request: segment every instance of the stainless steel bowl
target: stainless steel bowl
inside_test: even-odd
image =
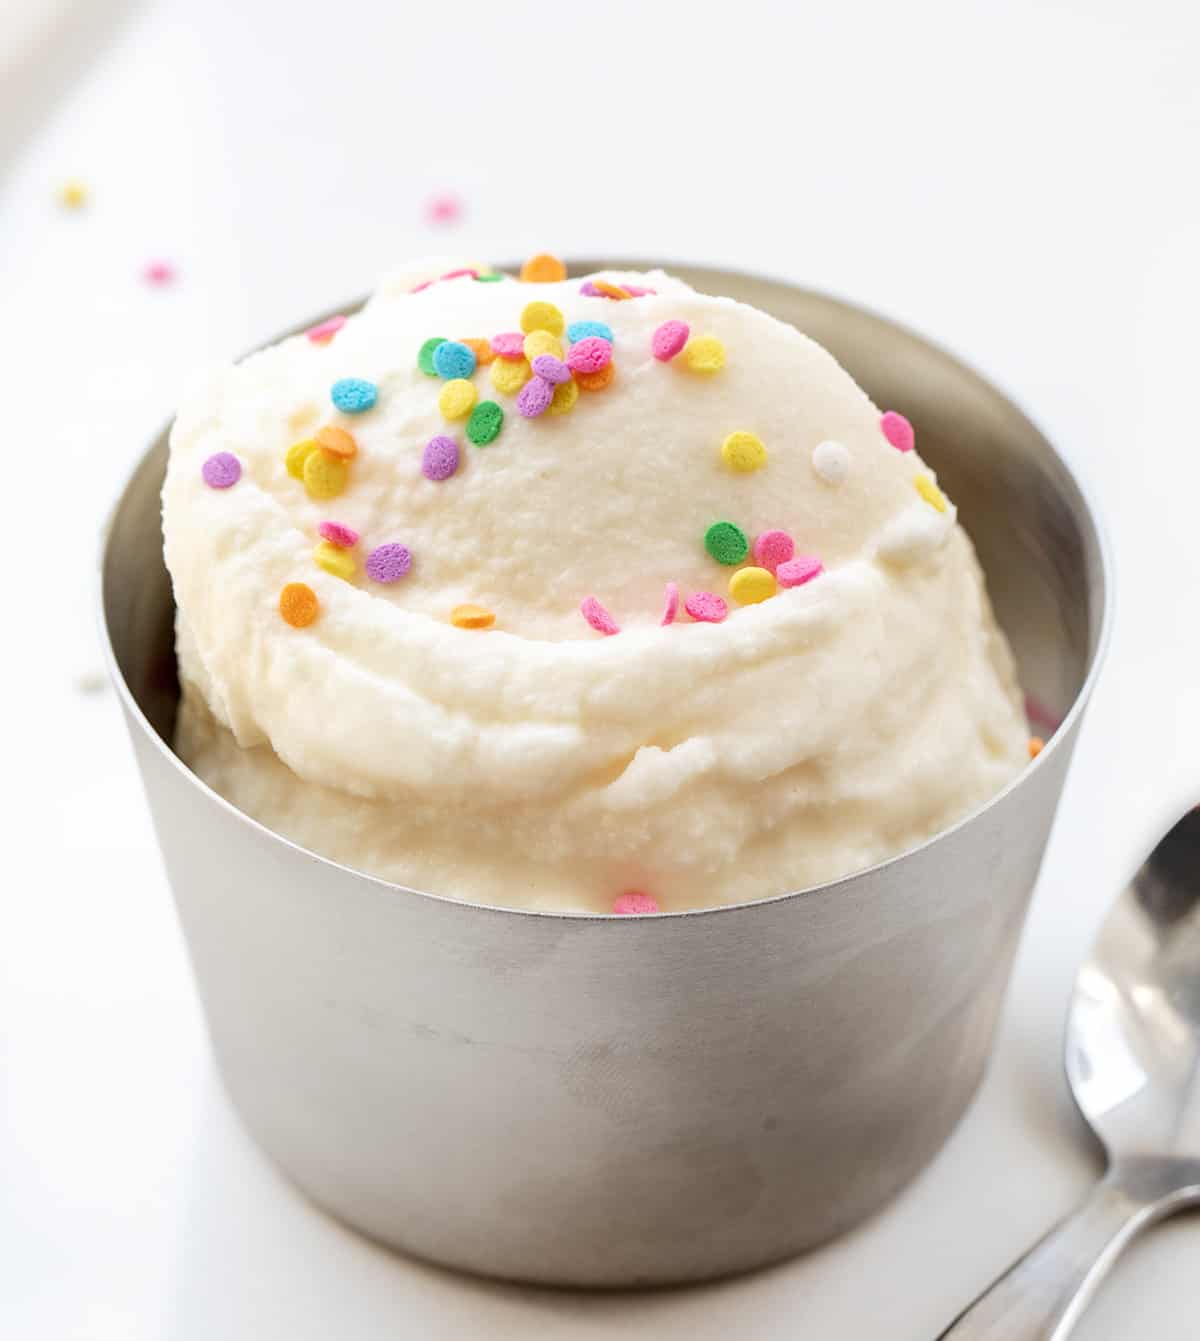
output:
[[[542,1282],[604,1286],[696,1280],[755,1267],[834,1236],[893,1197],[937,1151],[971,1099],[983,1072],[1019,932],[1105,637],[1109,604],[1104,552],[1093,513],[1066,465],[1030,421],[998,391],[947,353],[888,320],[826,296],[745,274],[672,266],[698,289],[740,297],[794,324],[828,346],[878,403],[907,413],[976,543],[1027,689],[1064,720],[1038,760],[990,803],[919,849],[830,885],[741,906],[639,919],[507,911],[413,892],[340,867],[270,833],[216,796],[175,757],[170,746],[176,701],[171,588],[162,560],[159,495],[166,459],[165,434],[137,467],[113,516],[103,559],[102,602],[112,664],[189,948],[220,1071],[236,1106],[259,1144],[316,1203],[367,1234],[404,1250],[476,1272]]]

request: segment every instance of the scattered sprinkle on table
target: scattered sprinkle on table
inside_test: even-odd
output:
[[[775,576],[780,588],[790,588],[803,585],[821,574],[824,570],[822,562],[814,556],[798,556],[778,565]]]
[[[567,339],[573,344],[590,337],[595,337],[607,340],[610,344],[614,342],[614,335],[610,326],[604,322],[589,320],[582,320],[571,323],[567,328]]]
[[[554,305],[548,302],[537,300],[526,305],[521,314],[520,323],[522,331],[527,334],[535,330],[545,330],[556,337],[563,335],[565,324],[562,312]]]
[[[173,264],[164,260],[152,260],[145,265],[142,272],[144,280],[151,285],[160,287],[170,284],[176,278],[177,272]]]
[[[472,412],[467,424],[466,432],[468,438],[474,445],[482,447],[491,444],[500,433],[503,423],[503,409],[494,401],[483,401],[478,404]]]
[[[503,332],[491,338],[491,347],[495,356],[501,359],[517,361],[525,357],[524,350],[525,334],[521,332]]]
[[[466,417],[474,407],[478,394],[474,383],[465,379],[456,379],[446,383],[439,395],[438,403],[440,412],[447,420],[458,420]]]
[[[761,603],[776,593],[776,579],[770,571],[762,567],[749,566],[734,573],[729,582],[729,594],[740,605]]]
[[[671,625],[676,619],[679,606],[679,589],[677,583],[668,580],[665,587],[663,613],[659,624],[663,627]]]
[[[212,488],[221,490],[229,488],[238,482],[242,473],[242,467],[238,458],[230,452],[219,452],[205,459],[201,472],[204,482]]]
[[[686,612],[697,622],[708,623],[719,623],[724,621],[728,613],[728,605],[724,599],[714,593],[698,592],[688,597],[684,603]]]
[[[429,198],[425,206],[425,216],[430,223],[440,226],[449,226],[459,222],[464,211],[463,203],[459,197],[449,192],[441,192]]]
[[[557,385],[548,413],[552,415],[559,415],[568,413],[573,410],[577,402],[579,394],[579,387],[573,379]]]
[[[517,361],[503,357],[495,360],[490,367],[489,373],[492,384],[501,394],[511,395],[517,393],[531,377],[530,363],[523,357]]]
[[[280,614],[286,623],[295,628],[303,628],[309,626],[316,620],[320,608],[318,599],[314,591],[306,583],[294,582],[285,585],[280,592],[278,606]]]
[[[1045,742],[1041,737],[1035,736],[1030,736],[1028,743],[1028,751],[1030,759],[1034,759],[1041,753],[1045,746]]]
[[[771,573],[775,572],[779,565],[793,559],[795,551],[794,539],[787,533],[781,530],[770,530],[760,534],[755,538],[753,546],[753,555],[757,565]]]
[[[372,580],[384,584],[394,583],[405,576],[410,570],[412,562],[411,551],[404,545],[397,542],[390,542],[377,547],[368,555],[365,566],[366,573]]]
[[[552,383],[538,376],[534,376],[522,388],[517,398],[517,410],[524,418],[537,418],[546,412],[552,402],[555,388]]]
[[[619,915],[645,915],[657,913],[661,910],[658,903],[654,896],[638,891],[627,891],[616,898],[613,905],[613,913]]]
[[[725,362],[725,349],[723,344],[717,337],[710,335],[703,335],[689,340],[683,351],[683,361],[692,372],[704,375],[711,375],[721,370]]]
[[[651,344],[653,356],[659,361],[668,362],[683,350],[687,343],[690,333],[690,329],[687,323],[680,320],[670,320],[657,327],[653,334]]]
[[[303,481],[305,465],[310,455],[318,449],[318,445],[314,438],[300,440],[293,444],[288,450],[285,456],[285,466],[289,475],[298,480]]]
[[[567,278],[567,270],[565,265],[559,258],[547,253],[539,253],[526,260],[519,271],[520,281],[537,283],[560,282]]]
[[[587,623],[595,630],[607,636],[611,636],[620,632],[619,627],[611,615],[595,596],[589,596],[582,601],[580,609]]]
[[[765,446],[757,435],[747,431],[736,431],[727,436],[721,446],[721,455],[724,462],[730,469],[740,473],[749,473],[762,468],[767,462],[767,452]]]
[[[718,521],[709,526],[704,537],[705,548],[712,558],[724,565],[732,566],[742,562],[749,551],[749,543],[744,532],[733,523],[726,521]]]
[[[915,432],[911,423],[906,417],[896,411],[886,411],[881,417],[880,426],[884,436],[891,445],[901,452],[908,452],[915,448]]]
[[[829,485],[837,486],[842,484],[848,476],[850,468],[850,455],[848,449],[839,442],[827,440],[818,444],[814,449],[812,455],[812,465],[817,476]]]
[[[57,193],[59,203],[67,209],[78,210],[86,204],[88,199],[88,191],[86,186],[82,181],[75,179],[69,179],[61,184]]]
[[[417,363],[420,370],[428,376],[433,377],[439,376],[433,360],[436,351],[446,340],[446,337],[440,337],[430,337],[423,342],[418,352]]]
[[[948,508],[947,500],[930,475],[922,473],[914,477],[914,486],[921,497],[939,513],[945,513]]]
[[[321,540],[313,551],[313,557],[318,566],[332,575],[347,581],[354,577],[357,567],[354,557],[344,548],[326,540]]]
[[[362,378],[342,378],[335,382],[331,389],[331,399],[336,408],[346,414],[356,414],[366,412],[373,408],[377,401],[378,391],[376,384]]]
[[[335,315],[307,329],[305,333],[310,342],[320,345],[325,345],[331,342],[334,337],[346,324],[347,319],[346,315]]]
[[[346,430],[333,425],[321,428],[315,438],[317,446],[345,460],[349,460],[355,457],[358,449],[355,438]]]
[[[435,370],[440,377],[447,380],[465,379],[471,377],[475,370],[476,360],[474,352],[466,345],[454,340],[444,340],[434,349],[432,359]]]
[[[444,435],[437,435],[428,441],[423,451],[422,462],[422,472],[426,479],[436,482],[444,481],[454,475],[459,465],[459,450],[457,442],[451,437]]]
[[[450,617],[452,624],[457,627],[467,629],[485,629],[491,627],[495,622],[496,616],[493,612],[475,604],[466,603],[455,606],[452,610]]]
[[[607,388],[614,379],[616,371],[615,363],[611,362],[594,372],[578,372],[574,374],[577,385],[582,389],[588,391],[598,391]]]
[[[525,336],[523,344],[523,355],[532,364],[537,357],[548,354],[560,360],[563,355],[563,349],[559,339],[548,331],[539,329],[531,332]]]
[[[360,537],[359,532],[350,527],[335,521],[326,520],[319,524],[318,531],[319,535],[331,544],[344,548],[353,548],[358,544]]]
[[[303,468],[303,481],[308,495],[313,499],[324,500],[339,496],[345,489],[349,473],[347,464],[344,459],[318,448],[305,457]]]
[[[571,371],[565,362],[549,352],[539,355],[532,360],[532,369],[534,374],[551,383],[556,387],[571,380]]]
[[[600,337],[590,336],[572,344],[566,358],[567,366],[575,373],[595,373],[611,364],[613,351],[611,342]]]

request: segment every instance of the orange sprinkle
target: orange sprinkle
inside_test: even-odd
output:
[[[491,347],[490,341],[484,339],[460,337],[458,342],[468,347],[475,353],[477,365],[485,366],[491,363],[496,356]]]
[[[578,372],[574,374],[575,381],[581,389],[588,391],[595,391],[605,389],[612,381],[615,374],[615,364],[610,361],[607,365],[593,372]]]
[[[307,584],[295,582],[284,585],[279,598],[279,611],[286,623],[295,628],[303,628],[312,624],[316,619],[319,612],[319,602],[315,593]]]
[[[1031,759],[1036,758],[1044,748],[1045,743],[1043,739],[1036,736],[1031,736],[1028,743],[1029,755]]]
[[[357,445],[355,439],[348,431],[336,426],[325,426],[316,435],[316,441],[320,447],[343,459],[348,460],[354,457],[357,452]]]
[[[496,617],[494,613],[477,605],[468,603],[455,606],[451,612],[451,623],[457,627],[468,629],[484,629],[493,625]]]
[[[547,253],[539,253],[526,260],[520,269],[519,280],[526,282],[558,282],[567,279],[567,270],[565,265],[559,258]]]
[[[624,289],[603,280],[592,280],[594,287],[599,293],[612,299],[619,300],[629,299],[631,295]]]

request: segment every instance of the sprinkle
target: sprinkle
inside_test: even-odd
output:
[[[205,483],[215,489],[226,489],[237,483],[242,473],[242,466],[237,457],[228,452],[219,452],[206,459],[202,466],[201,474]]]
[[[794,540],[789,534],[781,530],[771,530],[756,536],[753,546],[753,555],[757,565],[773,574],[779,565],[793,559],[795,551]]]
[[[759,469],[767,463],[767,451],[761,440],[754,434],[747,431],[737,431],[727,436],[721,447],[721,455],[725,464],[734,471],[741,473],[748,473]]]
[[[475,354],[469,347],[455,340],[445,340],[433,350],[432,360],[436,373],[446,380],[468,378],[475,372],[476,362]]]
[[[449,436],[439,435],[430,439],[424,449],[422,459],[422,472],[426,479],[437,482],[443,481],[454,475],[459,466],[459,449],[455,440]]]
[[[503,280],[507,277],[501,272],[490,272],[486,273],[478,274],[474,277],[477,282],[498,282]]]
[[[835,486],[842,484],[848,476],[850,468],[850,455],[847,448],[839,442],[828,440],[820,443],[814,448],[812,455],[812,466],[818,477],[828,484]]]
[[[562,346],[557,337],[544,330],[536,330],[529,333],[525,338],[523,344],[523,355],[532,364],[535,358],[548,354],[558,359],[562,359],[563,353]]]
[[[587,391],[596,391],[604,389],[612,382],[616,372],[615,363],[610,363],[594,372],[587,373],[581,372],[575,374],[575,381],[580,388]]]
[[[175,268],[171,263],[164,260],[155,260],[148,263],[143,269],[143,277],[146,282],[152,285],[161,286],[169,284],[176,278],[177,272]]]
[[[317,618],[319,611],[319,601],[314,591],[305,583],[293,582],[285,585],[280,592],[278,606],[280,614],[287,624],[295,628],[303,628],[312,624]]]
[[[532,368],[535,375],[557,386],[571,381],[571,372],[567,364],[557,357],[548,353],[538,355],[532,362]]]
[[[293,444],[288,450],[285,456],[285,464],[288,474],[298,480],[303,480],[305,464],[309,456],[318,449],[318,443],[313,439],[304,439]]]
[[[335,335],[346,325],[347,317],[343,315],[335,315],[307,329],[305,334],[312,343],[322,345],[330,343]]]
[[[348,580],[354,576],[357,566],[353,557],[343,548],[323,540],[313,549],[313,559],[325,571],[344,580]]]
[[[938,487],[931,476],[925,473],[917,475],[914,479],[914,486],[922,498],[940,513],[946,513],[948,506],[947,498]]]
[[[745,534],[739,527],[727,521],[718,521],[708,528],[704,537],[705,548],[712,557],[721,564],[732,566],[742,562],[746,557],[749,550],[749,543]]]
[[[764,568],[751,566],[738,570],[731,578],[729,584],[729,595],[740,605],[759,603],[773,596],[776,591],[776,580],[772,573]]]
[[[475,355],[477,366],[485,366],[491,363],[496,356],[489,341],[482,339],[461,337],[458,342],[470,348]]]
[[[570,343],[576,343],[591,336],[607,340],[610,344],[614,342],[614,335],[612,329],[607,323],[590,320],[584,320],[571,323],[567,328],[567,337]]]
[[[585,280],[580,287],[580,293],[585,296],[601,296],[594,282],[590,280]]]
[[[506,358],[499,358],[493,362],[490,368],[490,377],[492,384],[500,393],[508,395],[517,393],[531,377],[531,369],[527,360],[522,357],[519,361],[513,361]]]
[[[775,575],[779,586],[783,588],[790,588],[806,584],[824,571],[823,565],[820,560],[812,556],[798,556],[778,565]]]
[[[410,571],[412,560],[411,551],[401,543],[391,542],[377,547],[368,555],[365,567],[367,575],[373,580],[385,584],[393,583],[406,575]]]
[[[605,608],[594,596],[589,596],[581,602],[580,610],[588,624],[597,631],[610,637],[620,632],[619,627]]]
[[[59,187],[57,195],[60,204],[69,209],[79,209],[87,203],[88,192],[85,184],[77,179],[71,179],[66,181]]]
[[[445,341],[445,337],[430,337],[423,342],[418,353],[417,363],[420,370],[428,376],[435,377],[439,375],[433,360],[435,352]]]
[[[612,343],[599,337],[588,337],[571,345],[566,360],[568,366],[573,372],[586,373],[595,373],[608,366],[612,360]]]
[[[493,612],[475,604],[465,603],[454,607],[451,612],[450,619],[452,624],[457,627],[467,629],[485,629],[490,627],[494,624],[496,616]]]
[[[321,537],[333,545],[343,548],[352,548],[358,544],[360,537],[359,532],[350,527],[336,521],[325,521],[319,524],[318,531]]]
[[[431,287],[436,281],[432,279],[428,279],[413,286],[408,292],[414,295]]]
[[[548,413],[554,415],[560,415],[568,413],[574,408],[579,396],[579,388],[575,381],[570,380],[557,386]]]
[[[465,418],[475,405],[477,398],[477,390],[473,382],[465,379],[456,379],[447,383],[441,392],[438,399],[439,410],[446,419],[453,420]]]
[[[560,282],[567,278],[567,270],[565,264],[555,256],[545,253],[539,253],[530,258],[522,265],[519,275],[520,281],[537,283]]]
[[[683,351],[683,358],[690,371],[706,375],[712,374],[723,368],[725,361],[725,349],[723,343],[714,336],[704,335],[689,340]]]
[[[1045,746],[1045,742],[1041,737],[1035,736],[1030,736],[1028,743],[1028,751],[1030,759],[1034,759],[1041,753]]]
[[[620,915],[642,915],[658,913],[660,909],[658,902],[650,895],[637,891],[627,891],[616,898],[613,905],[613,913]]]
[[[552,402],[554,393],[554,384],[538,376],[534,376],[527,382],[518,395],[516,404],[519,413],[526,418],[536,418],[546,412]]]
[[[651,342],[653,356],[660,361],[667,362],[674,358],[686,345],[690,334],[689,325],[681,320],[670,320],[663,323],[654,331]]]
[[[685,610],[695,621],[707,623],[719,623],[724,621],[728,613],[728,605],[724,599],[712,593],[700,592],[692,594],[685,602]]]
[[[650,288],[626,283],[623,287],[630,297],[635,298],[643,296],[655,295],[657,290]]]
[[[336,426],[325,426],[316,435],[316,442],[319,447],[337,456],[347,460],[352,459],[357,453],[357,445],[355,439],[348,431]]]
[[[315,499],[329,499],[340,495],[345,489],[348,477],[348,465],[344,459],[331,453],[318,449],[306,456],[303,468],[303,479],[308,496]]]
[[[887,411],[881,416],[880,427],[885,437],[891,445],[901,452],[913,451],[915,444],[915,433],[912,425],[906,417],[894,411]]]
[[[440,281],[447,281],[462,277],[467,277],[476,278],[478,273],[476,269],[472,267],[462,267],[451,270],[445,273],[439,277]]]
[[[565,323],[561,311],[551,303],[540,301],[535,301],[528,304],[522,312],[520,322],[522,330],[526,333],[536,330],[545,330],[558,337],[564,332]]]
[[[665,586],[664,599],[664,608],[660,623],[663,627],[671,625],[676,619],[679,606],[679,587],[674,581],[668,581]]]
[[[502,359],[517,360],[524,358],[524,344],[525,336],[523,332],[507,332],[493,336],[490,342],[494,355]]]
[[[469,418],[466,431],[468,439],[477,446],[485,446],[493,442],[500,433],[503,423],[503,409],[494,401],[483,401],[478,404]]]
[[[331,399],[336,408],[346,414],[356,414],[370,410],[376,403],[378,392],[375,383],[359,378],[344,378],[336,381],[331,389]]]
[[[596,297],[601,296],[615,300],[626,300],[631,297],[630,293],[624,288],[603,280],[596,280],[592,282]]]
[[[459,221],[463,212],[463,203],[455,194],[447,192],[432,196],[425,204],[425,213],[427,220],[431,223],[443,226],[449,226]]]

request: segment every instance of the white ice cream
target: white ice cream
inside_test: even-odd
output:
[[[505,906],[608,911],[622,890],[646,890],[667,910],[767,897],[843,875],[918,844],[996,793],[1027,761],[1027,733],[1007,644],[995,625],[972,548],[951,507],[940,513],[915,488],[925,463],[888,443],[875,406],[825,350],[792,328],[733,300],[703,296],[665,275],[604,274],[658,290],[627,302],[581,295],[579,279],[558,284],[480,283],[466,277],[410,289],[446,262],[397,274],[326,346],[298,336],[206,378],[180,410],[163,498],[166,555],[176,591],[183,699],[177,749],[205,781],[252,817],[319,854],[416,889]],[[472,380],[506,412],[500,437],[480,448],[438,413],[439,382],[417,369],[418,349],[429,336],[485,338],[520,328],[522,308],[535,299],[613,328],[616,377],[604,391],[582,391],[571,413],[524,420],[482,366]],[[732,572],[705,552],[704,531],[716,520],[731,520],[750,536],[781,528],[826,566],[822,576],[755,605],[731,605],[725,623],[660,625],[666,583],[726,597]],[[288,447],[328,423],[347,427],[359,445],[344,494],[316,502],[283,465]],[[708,377],[651,356],[652,332],[672,318],[724,342],[726,366]],[[323,572],[312,559],[321,521],[337,520],[363,533],[351,582]],[[389,586],[368,579],[361,561],[377,545],[400,541],[413,553],[412,571]],[[454,477],[434,483],[421,475],[423,444],[443,432],[459,440],[462,463]],[[738,429],[756,433],[769,453],[764,468],[739,474],[722,462],[720,443]],[[378,383],[376,408],[350,417],[331,406],[330,385],[346,376]],[[277,611],[282,587],[307,582],[321,602],[316,622],[294,629]],[[231,489],[208,488],[200,467],[219,450],[237,455],[244,473]],[[494,628],[454,628],[449,611],[467,601],[495,612]],[[607,638],[584,622],[579,606],[594,595],[622,628]]]

